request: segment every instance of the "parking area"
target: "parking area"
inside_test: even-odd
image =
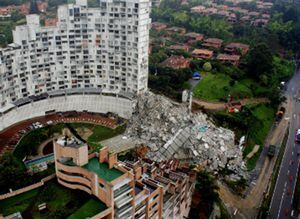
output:
[[[116,119],[111,115],[107,115],[85,112],[77,112],[68,112],[58,113],[47,115],[24,121],[22,121],[0,132],[0,156],[7,151],[13,151],[16,145],[22,137],[27,133],[34,129],[40,128],[49,125],[61,123],[74,123],[79,122],[96,124],[108,127],[113,129],[118,126],[118,119]]]

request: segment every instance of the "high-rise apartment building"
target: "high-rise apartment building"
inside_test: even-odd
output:
[[[137,94],[147,90],[148,68],[148,49],[150,20],[149,16],[150,0],[101,0],[98,8],[89,8],[86,0],[76,0],[76,4],[71,4],[59,6],[57,15],[59,19],[55,27],[41,27],[39,15],[27,15],[27,25],[17,26],[13,32],[14,43],[5,48],[0,50],[0,109],[20,99],[47,94],[59,90],[65,91],[70,90],[76,90],[93,89],[111,93],[126,93]]]
[[[108,148],[103,148],[97,153],[88,154],[88,146],[68,134],[54,142],[54,155],[57,179],[59,183],[66,187],[73,189],[79,189],[88,193],[97,198],[99,207],[95,215],[89,215],[90,218],[118,218],[127,219],[131,218],[140,219],[181,219],[187,217],[189,212],[193,190],[195,185],[195,173],[184,166],[180,165],[179,161],[173,160],[157,163],[147,160],[127,161],[121,162],[117,160],[117,155],[108,151]]]

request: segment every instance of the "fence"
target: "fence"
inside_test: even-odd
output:
[[[23,188],[7,193],[6,194],[0,195],[0,200],[2,200],[18,195],[23,193],[37,188],[43,186],[45,182],[47,182],[52,179],[56,177],[56,175],[54,174],[51,175],[44,178],[39,182]]]

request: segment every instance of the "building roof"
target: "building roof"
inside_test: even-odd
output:
[[[240,43],[230,43],[226,45],[226,48],[241,49],[247,49],[248,50],[249,49],[249,45]]]
[[[224,43],[223,42],[223,40],[222,39],[214,38],[208,38],[204,40],[205,43],[220,44]]]
[[[166,28],[168,26],[166,24],[159,22],[155,22],[151,23],[151,28],[156,29]]]
[[[123,175],[123,172],[122,172],[115,168],[109,169],[109,167],[107,163],[100,163],[98,159],[99,158],[93,158],[89,160],[88,164],[87,164],[82,167],[88,170],[97,174],[99,178],[103,179],[106,181],[110,182],[114,180]]]
[[[213,55],[213,51],[205,49],[196,49],[194,50],[193,50],[192,54],[198,55],[202,54],[207,55]]]
[[[217,57],[218,60],[229,61],[238,61],[240,60],[240,56],[238,55],[233,55],[223,54],[219,54]]]
[[[193,32],[188,32],[190,33],[186,33],[185,36],[193,38],[203,38],[204,36],[204,35],[199,33]]]
[[[167,67],[176,69],[181,68],[185,68],[190,64],[190,60],[186,59],[182,56],[176,56],[174,55],[170,57],[162,62],[160,65],[164,67]]]
[[[172,45],[168,48],[174,50],[184,50],[188,51],[189,50],[189,46],[185,45]]]

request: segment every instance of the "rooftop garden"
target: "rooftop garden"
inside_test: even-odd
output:
[[[84,219],[92,216],[106,209],[106,207],[103,203],[82,191],[69,189],[62,186],[57,183],[56,180],[52,180],[44,185],[45,186],[27,192],[14,197],[10,198],[0,201],[0,209],[1,213],[5,216],[19,211],[22,214],[23,218],[68,218]],[[39,212],[38,207],[41,203],[46,203],[48,209],[41,213]]]
[[[82,167],[88,170],[97,174],[98,176],[106,181],[110,182],[114,180],[123,175],[123,172],[120,171],[115,168],[109,169],[109,167],[107,163],[99,163],[99,162],[98,158],[93,158],[89,160],[88,164]]]

